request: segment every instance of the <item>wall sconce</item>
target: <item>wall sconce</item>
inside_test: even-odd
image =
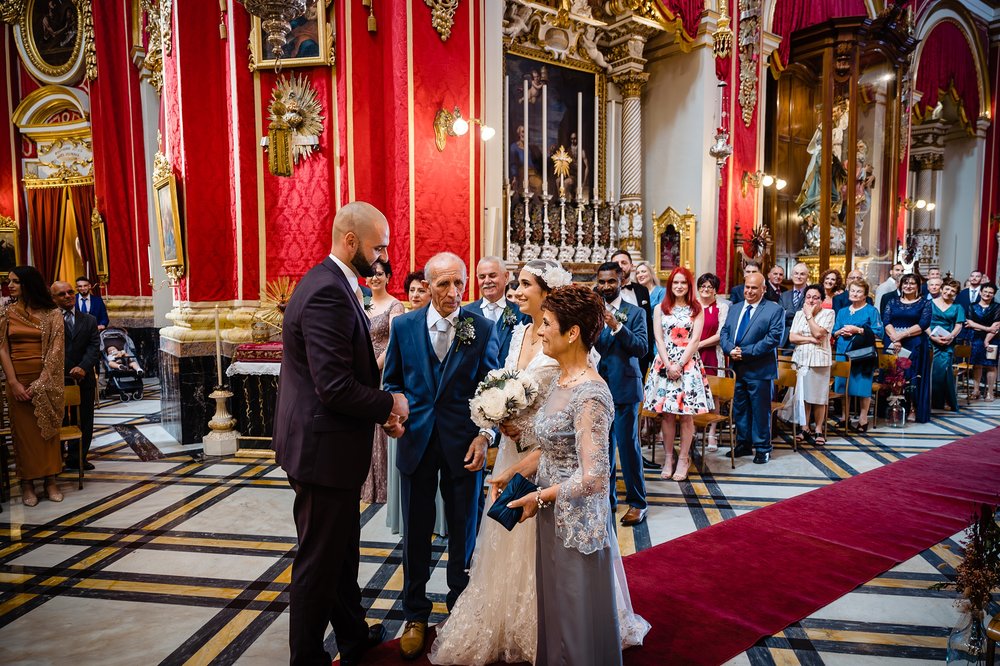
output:
[[[914,200],[907,197],[900,200],[900,205],[908,211],[912,211],[916,209],[920,210],[924,210],[928,212],[934,211],[937,205],[933,202],[928,202],[922,198]]]
[[[759,171],[751,173],[744,170],[741,181],[741,193],[743,197],[746,197],[750,186],[757,188],[774,186],[777,191],[783,190],[787,184],[785,180],[769,174]]]
[[[460,109],[455,107],[453,113],[443,109],[438,110],[433,123],[436,146],[439,152],[444,152],[447,136],[462,136],[468,132],[471,124],[480,124],[480,139],[486,142],[495,136],[495,130],[491,127],[486,125],[479,119],[474,118],[467,120],[462,117]]]

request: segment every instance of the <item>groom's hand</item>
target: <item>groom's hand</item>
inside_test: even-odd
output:
[[[391,413],[392,417],[398,417],[398,421],[401,423],[407,420],[409,413],[409,408],[408,401],[405,395],[401,393],[395,393],[397,394],[392,394],[394,403]]]
[[[478,435],[471,443],[464,460],[467,464],[463,467],[472,473],[481,470],[484,466],[486,458],[486,450],[489,443],[486,437],[482,435]]]

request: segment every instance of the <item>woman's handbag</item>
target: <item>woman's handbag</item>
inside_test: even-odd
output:
[[[520,473],[516,473],[490,508],[487,515],[497,521],[509,531],[519,522],[523,513],[523,507],[509,508],[507,504],[538,490],[538,486],[525,479]]]
[[[853,336],[850,346],[843,354],[851,361],[852,365],[858,365],[863,367],[877,364],[877,350],[875,346],[876,341],[875,336],[871,328],[866,325],[863,329],[862,333]]]

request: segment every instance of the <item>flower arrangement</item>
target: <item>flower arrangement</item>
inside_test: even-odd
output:
[[[470,345],[474,341],[476,337],[473,319],[470,317],[464,319],[458,320],[455,325],[456,334],[456,338],[461,345]]]
[[[900,403],[905,399],[906,390],[908,389],[909,383],[905,376],[905,371],[911,367],[912,363],[909,358],[890,357],[891,361],[889,361],[890,367],[882,368],[882,376],[880,380],[884,390],[888,391],[889,395],[887,399],[887,404],[894,405]]]
[[[470,401],[471,418],[478,427],[490,429],[496,427],[505,420],[515,415],[532,404],[539,394],[539,387],[530,374],[521,371],[499,369],[490,371],[477,388],[474,396]]]

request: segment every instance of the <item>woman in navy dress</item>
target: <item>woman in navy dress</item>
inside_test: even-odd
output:
[[[995,300],[997,288],[994,284],[980,285],[980,300],[969,305],[967,311],[967,326],[971,332],[971,363],[974,367],[973,377],[974,383],[973,393],[970,399],[980,399],[980,381],[985,367],[987,387],[986,398],[989,402],[994,400],[993,390],[997,367],[997,358],[987,358],[987,347],[994,343],[994,338],[1000,331],[1000,307]]]
[[[930,348],[929,341],[925,333],[930,326],[931,316],[931,302],[920,295],[920,280],[914,273],[902,276],[900,283],[901,296],[888,301],[882,314],[882,320],[885,328],[884,343],[887,352],[899,354],[900,349],[906,349],[910,354],[911,366],[904,371],[905,378],[914,388],[910,413],[915,415],[916,422],[925,423],[930,419],[930,397],[931,381]]]

